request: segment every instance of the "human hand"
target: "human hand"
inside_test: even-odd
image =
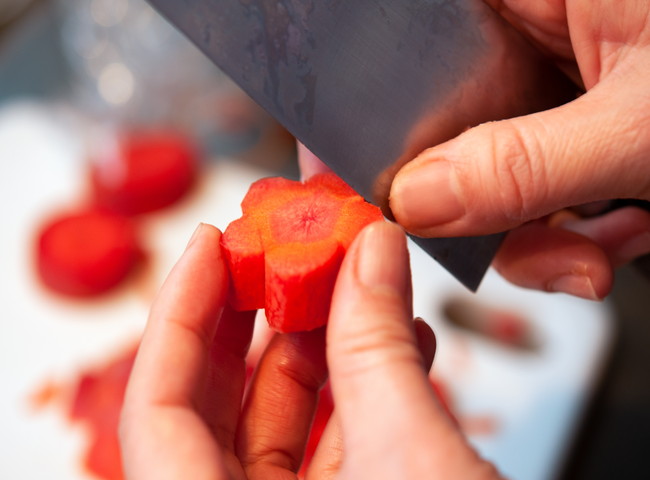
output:
[[[436,478],[474,480],[490,480],[500,478],[494,466],[479,457],[438,402],[432,390],[427,373],[435,348],[434,335],[423,322],[412,322],[411,295],[411,279],[405,235],[398,226],[385,222],[372,224],[361,232],[346,255],[337,280],[327,330],[327,358],[335,407],[334,416],[327,428],[312,462],[307,479],[421,479]]]
[[[590,202],[620,198],[650,199],[650,3],[644,0],[621,2],[606,0],[539,1],[485,0],[552,58],[573,78],[583,83],[588,92],[566,105],[532,115],[480,125],[445,143],[425,151],[398,173],[393,183],[390,196],[390,207],[397,221],[411,233],[426,237],[478,235],[511,229],[493,264],[512,283],[535,289],[564,292],[591,299],[603,298],[612,287],[612,269],[650,251],[650,213],[636,208],[626,208],[585,220],[564,209]]]
[[[121,419],[120,432],[123,462],[126,479],[259,479],[292,478],[300,463],[318,397],[318,391],[327,378],[324,350],[324,330],[295,334],[277,335],[270,341],[249,388],[243,408],[242,401],[246,379],[246,359],[253,331],[254,312],[235,312],[226,307],[228,276],[219,246],[220,231],[208,225],[202,225],[196,232],[183,255],[166,280],[153,305],[128,385]]]
[[[153,306],[128,386],[121,422],[121,445],[127,479],[296,479],[319,391],[327,376],[326,356],[336,409],[306,474],[306,479],[335,479],[430,478],[433,473],[443,478],[482,479],[498,478],[494,467],[478,458],[438,403],[429,383],[427,371],[433,358],[435,339],[425,322],[412,320],[410,274],[404,234],[395,225],[376,223],[365,229],[354,243],[344,261],[333,298],[325,355],[324,330],[274,336],[263,355],[243,403],[246,357],[253,329],[252,313],[235,313],[224,307],[228,285],[226,272],[218,247],[219,231],[209,226],[200,227],[161,290]]]

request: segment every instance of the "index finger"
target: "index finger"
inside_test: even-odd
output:
[[[226,302],[228,287],[228,276],[219,245],[221,232],[213,226],[201,224],[194,234],[181,258],[172,270],[154,302],[134,367],[129,387],[129,391],[137,391],[137,402],[186,405],[196,400],[197,388],[205,376],[208,357],[218,322]]]
[[[225,304],[228,286],[228,277],[219,246],[220,232],[214,227],[201,225],[190,241],[183,255],[173,269],[154,302],[127,388],[120,424],[120,440],[123,464],[127,478],[227,478],[228,474],[224,454],[219,450],[211,431],[198,410],[201,404],[202,388],[207,377],[209,353],[217,325]]]

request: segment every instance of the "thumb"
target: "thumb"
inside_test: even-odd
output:
[[[484,124],[469,130],[455,139],[425,151],[401,170],[394,179],[390,196],[390,206],[396,220],[412,233],[423,236],[456,236],[486,234],[506,230],[563,208],[593,201],[615,198],[650,198],[650,164],[646,161],[650,150],[650,137],[647,133],[650,120],[650,106],[630,86],[639,82],[628,76],[625,85],[616,85],[617,79],[603,81],[586,94],[570,103],[554,109],[518,118]]]
[[[364,229],[353,244],[342,265],[334,293],[328,327],[328,361],[335,402],[344,421],[348,414],[348,409],[356,409],[365,395],[379,387],[379,383],[395,371],[399,371],[396,380],[404,383],[399,390],[409,392],[419,386],[427,386],[421,390],[427,393],[428,387],[427,372],[417,344],[411,305],[411,290],[409,260],[405,236],[398,226],[385,222],[378,222]],[[361,412],[354,411],[350,418],[357,418]],[[354,397],[354,402],[346,400]]]
[[[342,478],[427,478],[434,470],[443,478],[489,478],[475,474],[492,472],[491,467],[481,462],[437,402],[430,386],[426,369],[418,348],[411,310],[411,285],[405,236],[399,227],[389,223],[375,223],[365,229],[355,241],[343,263],[334,292],[327,333],[327,356],[333,395],[341,428],[345,454],[341,468]]]

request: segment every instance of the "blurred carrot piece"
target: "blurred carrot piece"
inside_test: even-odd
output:
[[[75,297],[90,297],[104,293],[115,287],[126,278],[143,258],[143,251],[140,246],[136,228],[129,218],[117,214],[91,208],[86,210],[63,212],[49,219],[41,228],[37,235],[36,254],[36,267],[40,278],[47,287],[56,292]]]
[[[165,208],[175,203],[188,193],[196,181],[199,164],[199,155],[192,141],[181,133],[171,130],[157,129],[159,130],[135,130],[118,138],[112,148],[96,152],[92,158],[90,175],[96,204],[106,209],[128,215],[147,213]]]

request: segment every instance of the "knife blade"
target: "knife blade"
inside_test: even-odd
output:
[[[422,150],[449,139],[479,123],[525,114],[565,103],[576,96],[576,87],[487,5],[478,0],[168,0],[149,0],[150,4],[180,30],[248,94],[367,200],[381,206],[389,217],[388,196],[391,181],[399,168]],[[476,291],[502,240],[503,233],[477,237],[412,239],[469,289]]]

